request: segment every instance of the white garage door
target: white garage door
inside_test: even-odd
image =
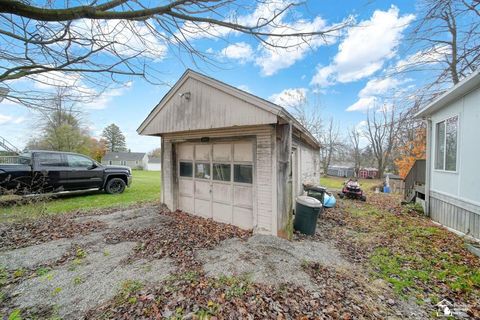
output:
[[[179,188],[179,208],[187,212],[196,214],[206,218],[212,218],[217,221],[231,224],[250,230],[253,226],[253,142],[236,142],[234,143],[196,144],[183,143],[178,145],[177,152],[177,161]]]

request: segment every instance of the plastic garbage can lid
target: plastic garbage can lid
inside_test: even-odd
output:
[[[307,196],[299,196],[296,198],[296,202],[308,207],[317,208],[322,207],[322,203],[318,200],[315,198]]]
[[[305,190],[308,191],[310,190],[320,192],[325,192],[326,190],[326,188],[319,185],[315,186],[309,186],[305,187]]]

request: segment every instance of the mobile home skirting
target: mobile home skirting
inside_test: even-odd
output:
[[[431,219],[445,226],[480,240],[480,205],[478,205],[452,197],[442,193],[431,191],[430,194],[430,215]]]

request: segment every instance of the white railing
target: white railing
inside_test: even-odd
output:
[[[0,156],[0,164],[19,164],[19,157],[17,156]]]
[[[15,153],[19,154],[20,152],[21,151],[12,144],[4,138],[2,137],[0,137],[0,147],[1,147],[6,150],[6,151]]]

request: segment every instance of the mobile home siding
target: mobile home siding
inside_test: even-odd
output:
[[[478,166],[480,155],[480,149],[478,141],[480,133],[480,90],[478,88],[431,115],[432,128],[430,150],[431,157],[430,166],[430,202],[429,211],[432,219],[446,226],[476,238],[480,238],[480,194],[478,190],[478,182],[480,178]],[[458,116],[457,147],[457,153],[456,172],[451,172],[435,169],[435,151],[437,146],[436,135],[436,124],[454,116]]]

